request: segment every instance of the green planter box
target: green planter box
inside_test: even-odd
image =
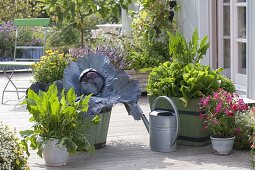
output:
[[[170,99],[172,99],[176,106],[178,110],[180,117],[180,127],[179,136],[177,142],[177,144],[185,145],[200,146],[206,145],[210,143],[210,132],[207,130],[203,128],[203,122],[200,117],[200,111],[198,106],[199,102],[199,99],[194,99],[190,100],[188,106],[184,108],[183,102],[178,99],[180,98],[176,97],[170,97]],[[158,105],[157,103],[156,109],[163,109],[172,110],[172,108],[167,102],[162,100]],[[150,108],[152,104],[156,97],[157,96],[148,96],[149,100]]]
[[[98,149],[104,147],[106,144],[107,135],[108,131],[109,124],[111,112],[111,110],[110,110],[103,112],[99,114],[98,114],[101,120],[99,124],[95,125],[93,125],[89,128],[86,128],[86,131],[84,132],[89,142],[94,145],[96,149]],[[92,120],[94,116],[88,116],[83,118],[83,123],[86,125]]]

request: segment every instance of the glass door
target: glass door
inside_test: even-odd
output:
[[[245,91],[246,93],[247,89],[247,77],[246,73],[247,67],[247,56],[246,58],[247,51],[246,53],[247,41],[246,33],[247,31],[246,27],[247,9],[247,4],[246,0],[235,0],[231,3],[233,3],[232,11],[233,15],[233,27],[231,28],[233,31],[232,36],[233,38],[231,55],[233,56],[233,66],[232,70],[233,74],[232,76],[238,90]]]
[[[247,90],[247,81],[246,68],[247,63],[246,54],[247,54],[246,50],[247,44],[246,33],[247,31],[246,26],[247,8],[247,4],[246,0],[217,0],[217,7],[218,39],[218,66],[224,68],[223,74],[231,78],[235,85],[237,90],[245,93]]]

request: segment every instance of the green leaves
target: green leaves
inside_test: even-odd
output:
[[[186,65],[190,63],[199,63],[200,60],[203,59],[204,55],[205,55],[207,50],[209,47],[209,43],[207,43],[207,41],[208,37],[206,36],[202,39],[200,43],[199,42],[199,38],[197,28],[194,33],[190,42],[187,42],[183,36],[178,32],[174,36],[172,33],[168,32],[169,38],[169,53],[174,61],[176,61],[185,66]]]
[[[77,97],[72,87],[65,95],[65,90],[62,90],[60,98],[58,95],[58,90],[56,84],[53,84],[49,87],[47,92],[40,91],[38,95],[32,90],[28,88],[28,93],[27,97],[23,103],[26,104],[29,111],[31,115],[30,121],[35,123],[32,129],[19,132],[24,138],[24,147],[27,147],[27,142],[30,141],[30,148],[38,150],[38,153],[41,157],[42,145],[45,141],[51,138],[57,139],[66,146],[68,151],[72,153],[76,151],[76,149],[82,146],[83,148],[88,147],[93,147],[85,140],[82,141],[77,139],[81,134],[80,134],[83,128],[80,120],[81,114],[88,110],[88,104],[91,94],[85,97],[81,97],[77,103],[76,101]],[[96,116],[90,124],[98,123],[101,120]],[[76,140],[79,143],[75,143]],[[37,140],[39,138],[42,140]]]
[[[155,67],[151,73],[150,73],[148,82],[147,91],[152,95],[158,96],[163,95],[179,97],[181,101],[183,101],[185,106],[187,106],[189,98],[193,98],[200,97],[204,94],[205,95],[209,94],[213,91],[218,89],[220,87],[219,76],[222,69],[211,70],[209,66],[202,65],[198,63],[192,63],[188,64],[184,67],[176,61],[171,62],[166,62],[158,67]]]

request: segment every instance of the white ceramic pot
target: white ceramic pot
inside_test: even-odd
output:
[[[57,144],[58,142],[58,140],[56,139],[49,139],[45,144],[43,147],[43,156],[45,161],[47,165],[52,166],[62,166],[67,164],[69,158],[69,154],[66,147],[62,145]]]
[[[234,143],[234,141],[235,137],[229,138],[215,138],[211,136],[210,139],[211,137],[212,146],[214,150],[218,152],[218,153],[222,155],[226,155],[230,154],[230,153],[232,150]]]

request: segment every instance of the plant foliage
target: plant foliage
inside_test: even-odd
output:
[[[175,0],[139,0],[138,2],[142,7],[137,13],[133,13],[133,17],[134,16],[132,25],[133,31],[133,48],[131,48],[131,52],[127,59],[131,62],[129,68],[134,69],[153,67],[157,66],[161,63],[166,61],[170,61],[170,56],[168,52],[168,41],[167,32],[175,32],[176,28],[176,23],[174,19],[175,12],[178,10],[179,6]]]
[[[23,156],[25,151],[19,140],[16,136],[16,132],[8,126],[3,124],[4,123],[0,122],[0,169],[3,170],[28,170],[29,168],[27,165],[27,157]]]
[[[61,80],[62,79],[64,70],[66,66],[70,61],[71,59],[69,56],[62,53],[60,53],[57,51],[47,50],[45,56],[42,56],[40,61],[32,65],[33,75],[36,82],[51,83],[52,83],[57,80]]]
[[[191,41],[187,42],[184,38],[180,33],[176,33],[176,35],[169,33],[169,53],[172,57],[172,62],[166,62],[154,68],[150,74],[147,87],[147,91],[152,95],[158,96],[163,95],[179,97],[184,103],[186,107],[189,99],[194,98],[200,97],[204,95],[208,95],[215,91],[219,88],[223,88],[225,90],[229,92],[234,92],[235,90],[234,86],[230,79],[220,74],[223,69],[221,68],[214,70],[208,66],[200,64],[200,60],[204,57],[209,46],[209,43],[207,43],[207,37],[205,37],[200,41],[197,30],[194,31]]]
[[[83,41],[84,32],[86,25],[88,25],[86,21],[87,17],[93,14],[98,13],[104,18],[108,15],[111,10],[114,14],[115,13],[119,12],[120,7],[127,9],[127,6],[130,2],[130,0],[123,0],[119,1],[111,0],[98,1],[90,0],[53,0],[55,1],[49,0],[39,0],[41,3],[38,4],[38,6],[43,6],[51,17],[57,22],[60,22],[61,24],[68,25],[72,25],[79,30],[80,30],[81,36],[81,47],[84,47],[84,39]]]
[[[186,65],[190,63],[197,63],[203,58],[206,53],[207,49],[209,48],[209,44],[207,41],[208,37],[206,35],[200,42],[199,38],[197,29],[196,29],[193,34],[191,41],[187,42],[183,36],[178,32],[174,35],[171,33],[170,32],[168,33],[169,37],[169,53],[171,56],[173,61],[176,61],[183,65]]]
[[[209,66],[202,65],[198,63],[195,64],[191,63],[187,65],[183,68],[181,64],[175,61],[171,62],[166,62],[162,64],[158,67],[155,67],[150,74],[149,77],[147,89],[150,95],[154,95],[156,96],[163,95],[179,97],[187,106],[189,98],[192,98],[200,97],[204,94],[205,95],[209,94],[213,91],[217,90],[220,86],[220,82],[218,80],[218,75],[223,69],[211,70]]]
[[[75,102],[77,97],[73,88],[72,88],[65,94],[64,88],[61,92],[61,97],[58,96],[58,91],[57,87],[54,82],[49,88],[47,92],[39,91],[39,94],[36,94],[33,90],[29,89],[27,97],[23,103],[23,104],[27,104],[27,108],[31,116],[29,120],[31,122],[35,122],[31,129],[19,132],[24,138],[22,141],[23,145],[27,147],[28,141],[30,141],[30,147],[35,150],[36,149],[38,150],[37,154],[42,157],[42,147],[45,142],[51,138],[59,140],[59,144],[67,147],[68,152],[73,153],[78,149],[82,150],[84,149],[90,152],[94,151],[94,147],[90,145],[84,134],[84,128],[88,128],[89,125],[82,125],[82,113],[87,112],[88,108],[88,104],[91,94],[85,97],[81,97],[79,101]],[[95,124],[99,122],[99,117],[95,116],[91,123]],[[27,152],[29,154],[28,149]]]
[[[252,116],[254,113],[254,107],[250,108],[248,110],[242,111],[237,112],[235,116],[235,122],[237,129],[236,127],[235,134],[235,141],[234,148],[239,149],[250,149],[252,142],[252,136],[254,131],[253,128],[254,123],[254,119]]]

